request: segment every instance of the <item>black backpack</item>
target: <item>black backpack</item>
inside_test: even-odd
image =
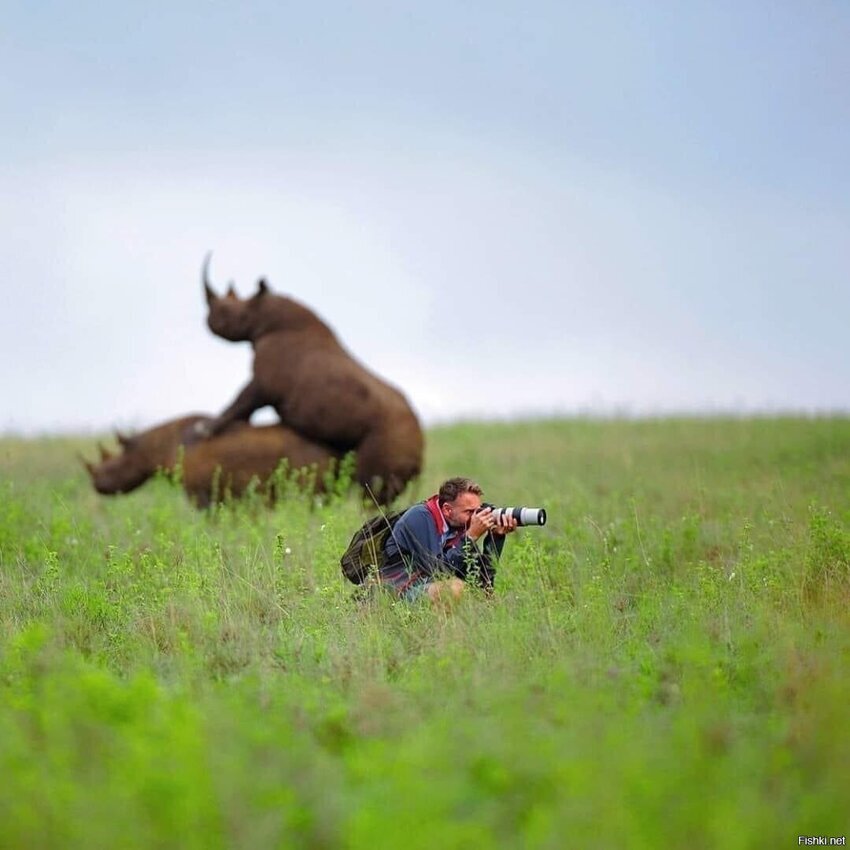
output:
[[[361,584],[372,574],[380,570],[386,560],[384,545],[398,519],[404,514],[406,509],[379,514],[365,522],[352,538],[340,561],[343,575],[354,584]]]

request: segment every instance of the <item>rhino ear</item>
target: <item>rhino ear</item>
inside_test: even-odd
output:
[[[202,280],[207,304],[210,305],[218,298],[209,283],[209,278],[208,274],[210,261],[213,253],[209,251],[206,256],[202,268]]]

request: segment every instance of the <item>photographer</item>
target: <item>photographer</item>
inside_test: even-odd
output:
[[[505,536],[517,528],[517,518],[505,515],[499,523],[490,507],[482,508],[482,488],[469,478],[455,477],[444,482],[436,495],[409,508],[396,523],[384,546],[386,560],[379,573],[380,582],[406,601],[412,601],[426,594],[433,603],[445,598],[459,598],[467,580],[476,579],[486,591],[492,592],[496,564],[503,548]],[[484,536],[483,551],[478,550],[477,542]]]

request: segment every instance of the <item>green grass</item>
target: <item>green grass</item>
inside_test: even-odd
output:
[[[252,500],[204,515],[192,509],[175,486],[160,479],[125,497],[97,497],[73,454],[94,444],[81,439],[0,440],[0,848],[333,848],[792,847],[800,835],[846,835],[850,793],[850,420],[777,418],[752,420],[554,421],[513,424],[461,424],[429,431],[426,474],[408,501],[429,495],[443,478],[462,473],[479,479],[490,502],[546,506],[550,521],[544,529],[522,529],[508,541],[492,601],[472,593],[451,613],[379,599],[358,606],[340,573],[338,558],[363,516],[355,497],[333,498],[317,508],[294,499],[269,510]]]

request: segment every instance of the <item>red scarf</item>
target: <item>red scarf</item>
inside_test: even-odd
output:
[[[424,502],[435,523],[438,537],[442,538],[443,533],[443,529],[447,526],[447,522],[440,508],[438,494],[436,494]],[[461,528],[454,535],[449,537],[443,545],[444,550],[454,547],[459,541],[465,533],[465,529]]]

